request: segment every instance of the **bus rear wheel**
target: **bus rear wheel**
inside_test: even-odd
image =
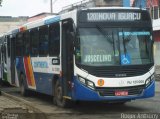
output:
[[[71,107],[72,105],[72,101],[64,98],[62,92],[62,85],[61,87],[60,82],[61,81],[57,80],[55,85],[55,89],[54,92],[55,90],[54,97],[54,104],[55,104],[60,107],[65,107],[63,108],[67,107]]]

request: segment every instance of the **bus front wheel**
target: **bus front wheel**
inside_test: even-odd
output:
[[[71,100],[66,99],[63,97],[62,90],[62,85],[61,87],[60,82],[61,81],[57,80],[55,85],[55,89],[54,92],[55,90],[54,97],[54,104],[55,104],[60,107],[71,107],[72,105],[72,104]]]

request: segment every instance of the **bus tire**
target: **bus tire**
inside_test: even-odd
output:
[[[3,81],[1,77],[0,80],[0,86],[3,86]]]
[[[25,79],[23,75],[24,74],[21,74],[20,79],[20,92],[22,96],[28,96],[29,94],[28,90],[26,89],[25,82],[24,83]]]
[[[71,107],[73,103],[72,102],[71,100],[63,98],[62,91],[62,85],[61,87],[60,82],[61,81],[57,80],[55,85],[54,96],[54,101],[53,99],[54,104],[55,104],[60,107],[66,108]]]

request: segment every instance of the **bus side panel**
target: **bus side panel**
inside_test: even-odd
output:
[[[25,72],[24,67],[23,63],[24,65],[23,61],[23,57],[16,57],[16,61],[15,66],[16,64],[16,71],[18,71],[14,73],[17,73],[18,81],[17,81],[19,84],[20,80],[20,75],[22,72],[25,77]]]
[[[30,72],[31,72],[28,67],[31,66],[31,63],[27,61],[31,60],[27,57],[16,57],[16,64],[17,74],[19,84],[20,82],[20,75],[23,74],[25,78],[24,80],[26,80],[24,82],[27,87],[25,88],[31,89],[29,88],[34,89],[36,89],[35,85],[33,85],[35,86],[31,85],[31,83],[30,84],[31,80],[35,80],[33,79],[35,78],[31,79],[31,75]],[[34,81],[33,81],[32,82],[36,82]]]
[[[52,91],[53,87],[52,86],[53,82],[52,84],[53,80],[53,74],[45,73],[34,72],[36,87],[36,91],[42,93],[50,95],[54,94],[53,93],[53,89]]]
[[[155,81],[152,81],[150,85],[144,89],[144,90],[140,95],[124,96],[100,96],[98,92],[95,90],[93,90],[81,84],[79,80],[78,82],[76,75],[74,78],[74,87],[72,93],[72,99],[75,100],[90,101],[128,101],[138,99],[142,99],[152,97],[155,95]]]
[[[36,89],[35,79],[33,71],[32,62],[30,56],[25,56],[23,61],[24,63],[25,72],[28,86],[29,88]]]
[[[16,60],[16,66],[18,77],[19,78],[20,78],[20,74],[23,73],[25,77],[26,77],[24,82],[27,87],[25,88],[32,90],[42,93],[50,95],[54,94],[53,93],[52,81],[53,79],[53,74],[47,73],[45,73],[33,72],[33,68],[32,68],[33,66],[31,62],[31,58],[25,56],[24,58],[20,57],[17,57]],[[34,75],[31,75],[32,74]]]

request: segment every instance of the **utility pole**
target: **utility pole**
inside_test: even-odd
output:
[[[50,0],[50,9],[51,11],[49,12],[53,13],[53,3],[54,5],[57,0]]]
[[[50,0],[50,4],[51,12],[52,14],[53,12],[52,0]]]

